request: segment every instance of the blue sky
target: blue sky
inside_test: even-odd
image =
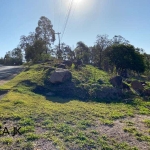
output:
[[[115,35],[120,35],[130,41],[135,47],[139,47],[144,49],[146,53],[150,54],[150,0],[112,0],[74,0],[72,9],[62,42],[64,42],[72,47],[75,47],[78,41],[82,41],[89,46],[95,45],[96,37],[99,34],[108,34],[110,39]],[[38,21],[41,16],[45,16],[51,20],[53,25],[56,32],[62,32],[68,7],[71,0],[0,0],[0,57],[3,57],[7,51],[12,50],[17,47],[21,35],[27,35],[35,30]],[[58,38],[55,42],[55,44],[58,44]]]

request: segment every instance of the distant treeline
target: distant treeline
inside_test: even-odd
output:
[[[7,52],[3,59],[2,57],[0,60],[0,64],[11,65],[21,65],[23,62],[23,58],[28,62],[36,63],[40,61],[45,61],[49,60],[53,58],[63,60],[72,60],[70,61],[79,60],[86,64],[90,64],[95,66],[106,71],[112,71],[116,70],[119,72],[125,72],[128,70],[133,71],[138,73],[147,72],[149,73],[150,67],[150,55],[146,54],[143,49],[137,48],[130,44],[128,40],[119,35],[115,35],[111,40],[108,35],[97,35],[95,45],[89,47],[81,41],[77,42],[77,46],[73,49],[68,45],[62,42],[59,47],[59,45],[52,46],[55,40],[55,32],[52,24],[50,20],[43,16],[38,20],[38,25],[35,29],[35,32],[30,32],[28,36],[21,36],[20,41],[18,47],[11,51]]]
[[[0,58],[0,64],[7,65],[22,65],[23,61],[23,57],[22,50],[19,48],[15,48],[14,50],[10,51],[9,51],[5,54],[4,58]]]

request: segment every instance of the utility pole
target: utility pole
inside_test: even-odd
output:
[[[58,34],[59,44],[59,51],[60,49],[60,34],[62,33],[57,32],[59,33],[54,33],[57,34]]]
[[[62,33],[57,32],[59,33],[54,33],[57,34],[58,34],[59,44],[59,54],[60,52],[60,34]],[[58,58],[59,60],[59,56],[58,54]]]

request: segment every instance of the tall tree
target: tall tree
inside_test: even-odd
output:
[[[79,41],[81,42],[77,42],[77,47],[75,49],[76,58],[82,60],[82,61],[84,64],[88,64],[90,61],[89,57],[90,55],[90,51],[87,45],[86,46],[83,42]]]
[[[38,22],[38,27],[36,27],[35,31],[35,35],[36,39],[43,39],[41,40],[45,41],[45,45],[48,47],[52,46],[51,45],[55,40],[55,31],[53,29],[53,25],[52,25],[50,20],[44,16],[42,16]],[[47,53],[48,53],[47,49],[46,52]]]
[[[100,68],[102,67],[101,63],[102,65],[102,52],[113,43],[112,42],[109,38],[108,40],[108,35],[97,35],[96,46],[98,58],[98,63]]]

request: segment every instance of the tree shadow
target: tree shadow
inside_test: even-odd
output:
[[[0,90],[0,99],[1,99],[10,91],[7,90]]]
[[[67,103],[73,100],[73,99],[68,98],[64,98],[57,96],[45,96],[46,100],[51,101],[55,103],[63,103],[61,104],[66,103]]]
[[[10,91],[7,90],[0,90],[0,95],[6,94]]]
[[[31,80],[26,80],[19,83],[19,84],[30,88],[33,93],[38,94],[44,96],[46,100],[51,101],[55,103],[67,103],[71,101],[76,100],[84,102],[91,102],[104,103],[108,104],[113,103],[122,103],[129,104],[133,106],[137,105],[134,102],[134,97],[126,98],[126,97],[118,99],[112,99],[105,97],[107,98],[98,98],[90,97],[87,92],[87,91],[78,87],[75,87],[74,83],[69,81],[69,82],[58,84],[51,84],[46,80],[45,79],[44,85],[39,85],[30,81]]]

